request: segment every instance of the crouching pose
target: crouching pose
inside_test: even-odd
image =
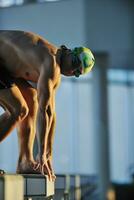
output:
[[[11,132],[15,128],[17,128],[19,143],[19,155],[17,169],[17,173],[38,173],[47,174],[51,180],[55,180],[55,176],[52,164],[52,150],[56,117],[55,108],[55,92],[60,83],[61,75],[62,74],[66,76],[75,76],[77,77],[82,74],[87,73],[90,71],[94,64],[94,58],[90,50],[84,47],[77,47],[71,50],[63,45],[58,48],[39,36],[33,33],[21,31],[0,31],[0,104],[4,109],[5,112],[0,116],[0,141],[4,140]],[[35,138],[35,134],[37,138],[38,148],[38,154],[35,160],[33,156],[33,146]],[[36,83],[37,87],[32,87],[31,82]]]

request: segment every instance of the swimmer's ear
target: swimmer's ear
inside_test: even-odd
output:
[[[61,47],[61,49],[65,50],[69,49],[64,45],[59,46]]]

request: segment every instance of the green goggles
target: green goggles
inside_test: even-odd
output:
[[[73,68],[77,69],[75,70],[74,71],[74,75],[77,77],[79,77],[82,73],[81,61],[80,60],[78,57],[79,56],[77,56],[72,53],[72,64]]]

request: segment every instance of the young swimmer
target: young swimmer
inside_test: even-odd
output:
[[[72,50],[63,45],[59,47],[57,47],[47,41],[34,33],[22,31],[0,31],[0,105],[4,108],[5,112],[0,117],[0,141],[4,140],[16,126],[17,128],[19,143],[19,156],[17,169],[17,173],[36,173],[47,174],[50,180],[54,180],[56,179],[52,165],[52,153],[54,133],[56,120],[55,105],[55,96],[56,90],[60,83],[61,78],[61,74],[68,76],[74,76],[78,77],[83,74],[90,72],[94,64],[94,56],[88,48],[82,47],[77,47]],[[36,160],[34,160],[33,153],[33,147],[35,136],[36,134],[38,145],[38,154]],[[37,90],[28,82],[32,82],[37,83]]]

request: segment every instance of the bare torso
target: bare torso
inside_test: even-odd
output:
[[[1,63],[3,63],[0,67],[4,67],[15,77],[19,78],[23,78],[30,81],[37,82],[40,75],[40,73],[41,67],[45,67],[43,64],[45,60],[48,56],[49,55],[55,59],[56,51],[57,53],[57,48],[46,40],[43,39],[39,36],[35,34],[29,32],[19,31],[0,31],[0,59]],[[58,70],[59,72],[59,67],[55,67],[54,71]],[[56,72],[59,74],[61,73]]]
[[[5,113],[0,118],[0,137],[1,141],[12,131],[14,127],[18,126],[18,133],[20,144],[20,151],[17,169],[17,173],[47,173],[51,178],[51,176],[55,178],[54,172],[52,168],[52,152],[53,138],[56,120],[55,107],[55,91],[60,83],[61,75],[60,59],[61,59],[60,49],[49,43],[48,41],[33,33],[21,31],[0,31],[0,79],[2,85],[5,80],[9,80],[9,86],[0,89],[0,103],[5,109]],[[33,148],[35,133],[36,133],[38,145],[38,157],[37,162],[34,161],[33,154]],[[31,87],[27,81],[31,81],[37,83],[37,89]],[[5,121],[7,123],[1,123]]]

